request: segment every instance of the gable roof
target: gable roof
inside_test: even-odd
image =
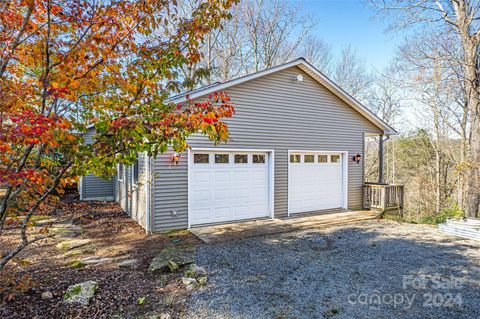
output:
[[[188,94],[190,99],[194,99],[218,91],[225,90],[231,87],[251,80],[277,72],[294,66],[298,67],[350,106],[383,131],[385,135],[394,135],[398,132],[382,120],[366,107],[346,92],[303,58],[299,58],[290,62],[274,67],[231,80],[221,83],[217,83],[196,89],[192,91],[177,95],[172,97],[166,101],[176,103],[184,102],[185,98]]]

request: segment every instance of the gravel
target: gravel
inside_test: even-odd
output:
[[[209,281],[206,287],[194,292],[187,302],[186,318],[424,318],[480,318],[480,243],[443,235],[434,227],[385,221],[370,221],[347,226],[272,235],[201,246],[197,252],[196,264],[206,268],[209,274]]]

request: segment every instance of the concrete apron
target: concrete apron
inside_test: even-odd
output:
[[[378,212],[374,211],[362,210],[360,211],[348,211],[329,213],[317,215],[304,215],[297,217],[291,217],[284,219],[263,219],[224,224],[199,227],[194,227],[189,230],[205,243],[212,243],[252,237],[280,233],[316,228],[324,228],[332,226],[337,226],[355,222],[368,220],[376,218]]]

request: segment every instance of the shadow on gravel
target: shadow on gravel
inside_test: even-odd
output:
[[[479,318],[480,296],[479,247],[457,244],[453,238],[437,236],[436,230],[420,226],[408,225],[412,230],[401,224],[398,231],[394,223],[372,223],[360,227],[353,226],[330,230],[307,231],[267,236],[203,246],[199,250],[196,263],[207,268],[210,275],[208,288],[194,294],[189,302],[189,317],[198,318],[429,318]]]

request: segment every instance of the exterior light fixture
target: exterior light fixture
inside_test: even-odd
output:
[[[362,156],[358,153],[352,157],[353,161],[358,164],[360,163]]]
[[[304,78],[303,79],[303,75],[299,74],[296,76],[296,81],[299,82],[303,82]]]
[[[175,165],[177,165],[179,163],[181,155],[179,153],[175,152],[174,152],[171,158],[172,163]]]

